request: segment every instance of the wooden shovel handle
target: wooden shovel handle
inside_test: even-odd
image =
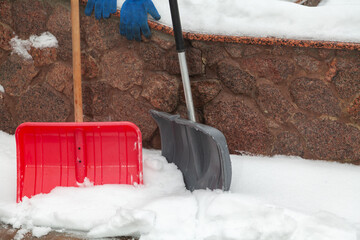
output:
[[[74,87],[73,85],[74,93],[74,106],[75,122],[83,122],[82,96],[81,77],[81,59],[80,36],[80,28],[79,5],[79,0],[71,0],[71,11],[72,33],[72,43],[73,65],[73,75]]]

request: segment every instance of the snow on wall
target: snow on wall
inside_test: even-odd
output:
[[[55,36],[49,32],[44,32],[39,36],[35,35],[31,35],[28,40],[23,40],[16,36],[10,40],[10,45],[12,46],[13,52],[21,56],[25,59],[27,60],[31,60],[32,58],[28,51],[29,51],[31,47],[38,48],[36,49],[53,48],[57,48],[58,46],[58,42]]]

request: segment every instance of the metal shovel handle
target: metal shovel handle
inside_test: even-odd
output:
[[[180,67],[183,85],[185,96],[186,104],[188,112],[188,116],[191,121],[196,122],[192,95],[190,82],[188,69],[186,59],[185,50],[185,46],[182,32],[181,23],[177,0],[169,0],[172,20],[175,40],[176,44],[176,49],[177,49]]]

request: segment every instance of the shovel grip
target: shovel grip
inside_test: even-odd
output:
[[[178,52],[178,53],[186,51],[185,50],[185,46],[182,31],[181,23],[177,0],[169,0],[171,14],[173,26],[175,40],[176,44],[176,48]]]
[[[75,130],[75,157],[76,157],[75,161],[76,177],[76,181],[79,183],[83,183],[86,176],[86,168],[85,149],[84,134],[83,130],[79,128]]]

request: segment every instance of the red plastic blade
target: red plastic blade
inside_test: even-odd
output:
[[[24,196],[30,197],[40,193],[48,193],[54,188],[58,186],[77,186],[77,183],[83,183],[85,176],[96,185],[109,184],[142,184],[142,144],[141,133],[139,129],[135,124],[128,122],[95,122],[90,123],[26,123],[22,124],[18,127],[16,132],[17,154],[17,202],[21,201]]]

